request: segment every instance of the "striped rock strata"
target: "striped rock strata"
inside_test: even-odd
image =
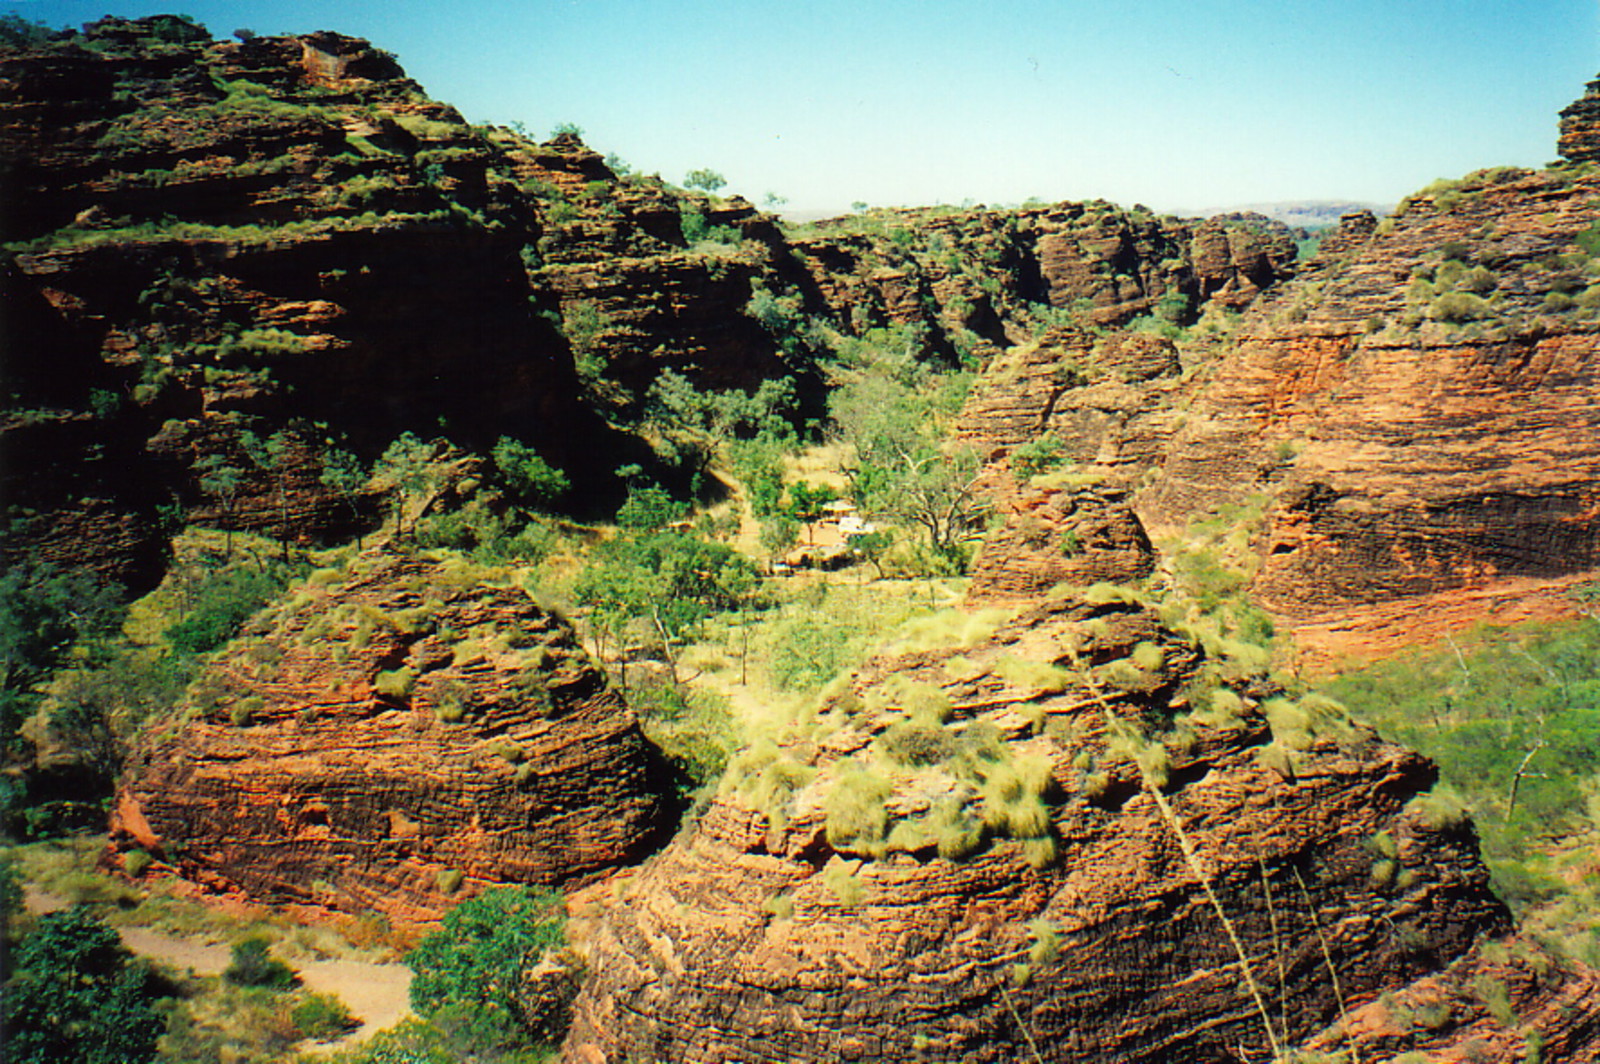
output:
[[[591,964],[564,1053],[569,1062],[941,1061],[1268,1061],[1339,1014],[1333,971],[1347,1000],[1367,1001],[1465,953],[1476,935],[1505,928],[1506,913],[1489,892],[1470,824],[1424,795],[1435,775],[1425,760],[1376,739],[1321,702],[1290,703],[1248,669],[1174,634],[1136,603],[1050,602],[999,624],[983,613],[952,617],[945,647],[886,652],[777,740],[743,754],[699,824],[598,904],[580,926]]]
[[[511,882],[567,887],[586,883],[646,853],[662,819],[656,765],[635,718],[580,647],[566,621],[540,607],[521,589],[458,561],[367,554],[346,570],[317,573],[284,604],[263,614],[206,669],[176,716],[145,735],[121,782],[111,826],[115,851],[140,849],[156,858],[148,874],[177,874],[215,893],[350,913],[379,912],[397,921],[430,920],[483,886]]]

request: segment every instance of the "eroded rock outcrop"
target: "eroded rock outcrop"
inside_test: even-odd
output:
[[[880,326],[911,326],[921,331],[932,348],[949,356],[990,354],[1035,335],[1051,322],[1067,316],[1086,326],[1120,324],[1145,314],[1181,322],[1193,321],[1208,304],[1236,308],[1248,305],[1261,291],[1294,273],[1296,244],[1289,228],[1254,214],[1203,220],[1158,217],[1139,206],[1126,210],[1102,201],[1020,207],[1007,210],[937,208],[871,212],[863,217],[820,222],[815,232],[794,237],[793,249],[811,277],[800,288],[825,308],[828,318],[854,336]]]
[[[1140,515],[1156,530],[1179,529],[1191,516],[1257,492],[1269,497],[1259,539],[1263,562],[1253,588],[1258,601],[1294,625],[1305,644],[1322,655],[1369,650],[1376,642],[1362,632],[1391,631],[1400,615],[1479,620],[1498,616],[1496,601],[1524,611],[1537,598],[1558,612],[1559,589],[1600,564],[1600,453],[1592,444],[1600,427],[1600,265],[1592,254],[1600,183],[1573,168],[1537,172],[1503,169],[1426,189],[1382,224],[1356,216],[1299,278],[1258,303],[1171,443],[1161,476],[1139,500]],[[1440,634],[1423,623],[1412,640]]]
[[[378,912],[398,921],[433,919],[472,890],[506,881],[576,887],[642,856],[661,823],[657,768],[635,718],[578,644],[570,626],[512,583],[457,559],[372,553],[360,556],[347,570],[319,570],[282,605],[269,610],[207,668],[171,721],[156,725],[141,742],[119,788],[112,826],[114,849],[140,849],[206,891],[349,913]]]
[[[1440,972],[1351,1010],[1341,1021],[1307,1041],[1302,1050],[1308,1054],[1337,1052],[1342,1046],[1352,1046],[1362,1059],[1436,1061],[1517,1061],[1544,1060],[1581,1064],[1600,1060],[1600,972],[1559,955],[1524,934],[1500,941],[1484,942]]]
[[[1160,459],[1165,439],[1178,424],[1174,405],[1183,388],[1178,352],[1172,342],[1155,335],[1115,331],[1103,336],[1071,329],[1051,331],[1037,342],[1016,346],[993,360],[979,378],[957,424],[957,434],[993,461],[1023,445],[1049,440],[1049,452],[1038,455],[1035,462],[1091,465],[1119,482],[1131,483]]]
[[[1123,491],[1099,488],[1050,487],[1045,477],[1043,486],[1020,489],[1002,505],[1003,523],[987,535],[972,567],[968,601],[975,603],[1032,601],[1060,585],[1086,587],[1098,583],[1132,585],[1155,570],[1156,553]]]
[[[604,484],[628,446],[584,404],[567,341],[536,306],[524,254],[543,236],[539,205],[522,191],[501,144],[422,92],[389,56],[363,41],[328,33],[219,43],[191,25],[173,39],[166,21],[106,19],[73,38],[0,57],[0,138],[7,161],[3,218],[8,407],[0,419],[0,446],[29,460],[5,463],[5,492],[16,520],[6,553],[37,552],[148,587],[158,575],[164,506],[287,537],[341,537],[356,518],[321,478],[316,459],[331,442],[370,460],[403,431],[447,431],[462,444],[488,446],[502,434],[524,439],[580,483]],[[280,505],[284,478],[238,458],[245,432],[263,440],[279,434],[302,459],[291,506]],[[206,488],[205,471],[222,460],[236,473],[226,497]],[[56,529],[117,527],[117,533],[64,541]]]
[[[1323,702],[1292,703],[1246,669],[1172,633],[1136,602],[1046,602],[994,627],[994,615],[953,616],[944,645],[886,651],[774,742],[741,756],[698,826],[597,903],[584,933],[592,965],[565,1049],[567,1061],[950,1060],[1262,1061],[1320,1029],[1339,1013],[1329,962],[1350,1000],[1398,987],[1467,951],[1475,935],[1504,929],[1507,915],[1489,892],[1470,825],[1424,796],[1435,774],[1422,758],[1380,741]]]
[[[1562,157],[1573,162],[1587,162],[1600,159],[1600,78],[1587,84],[1584,95],[1561,111],[1558,149]]]

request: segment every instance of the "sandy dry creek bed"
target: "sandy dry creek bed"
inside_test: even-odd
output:
[[[298,962],[293,966],[305,989],[338,997],[361,1023],[361,1028],[334,1042],[304,1044],[298,1048],[303,1052],[343,1048],[362,1041],[411,1014],[408,995],[412,971],[399,963],[376,963],[348,960],[314,960]],[[230,947],[188,937],[164,934],[141,928],[117,928],[124,945],[134,954],[200,976],[220,975],[230,962]],[[28,887],[25,898],[27,910],[40,915],[69,907],[69,900]]]

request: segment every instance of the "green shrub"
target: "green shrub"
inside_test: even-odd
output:
[[[839,851],[880,857],[885,851],[888,834],[888,815],[885,804],[893,789],[889,781],[853,761],[847,761],[840,764],[839,775],[824,801],[827,818],[826,833],[829,844]]]
[[[0,1025],[5,1031],[5,1059],[13,1064],[127,1064],[153,1060],[164,1023],[155,1006],[157,987],[149,971],[126,951],[114,930],[83,906],[41,916],[37,927],[18,941],[10,965],[12,972],[0,1001]]]
[[[237,565],[233,567],[202,573],[185,592],[192,604],[185,617],[165,630],[164,637],[173,648],[184,653],[199,654],[216,650],[234,636],[243,623],[282,591],[294,574],[292,567],[275,565],[259,568],[255,566]]]
[[[269,956],[270,941],[263,937],[249,937],[235,944],[232,949],[230,964],[222,973],[224,980],[237,986],[262,987],[273,989],[287,989],[296,983],[296,977],[290,966]]]
[[[1071,461],[1066,453],[1063,441],[1053,433],[1047,433],[1013,449],[1010,455],[1010,464],[1013,471],[1020,479],[1055,469]]]
[[[414,685],[415,672],[407,666],[396,670],[380,671],[374,679],[374,689],[383,697],[396,700],[404,699],[411,694]]]
[[[332,1039],[355,1028],[358,1024],[344,1004],[337,998],[327,994],[309,993],[295,1005],[290,1012],[291,1023],[302,1038],[323,1040]]]
[[[1436,320],[1455,323],[1483,319],[1493,315],[1493,310],[1489,303],[1479,296],[1466,292],[1453,291],[1444,293],[1433,300],[1428,312],[1429,316]]]

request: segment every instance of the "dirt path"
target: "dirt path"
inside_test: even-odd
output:
[[[412,973],[406,966],[395,963],[384,964],[346,960],[301,961],[293,965],[305,989],[337,997],[363,1025],[337,1041],[302,1044],[299,1051],[310,1054],[325,1053],[355,1045],[412,1014],[409,1003],[409,989]],[[219,976],[231,961],[230,947],[138,928],[118,928],[123,944],[134,954],[201,976]],[[69,908],[69,900],[31,887],[25,887],[25,906],[30,913],[43,914]]]

